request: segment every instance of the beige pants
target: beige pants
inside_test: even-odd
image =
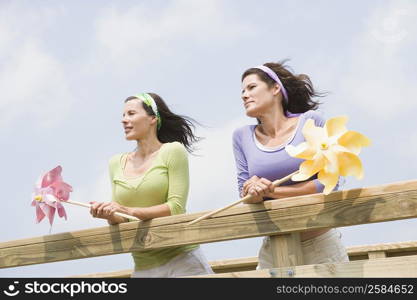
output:
[[[208,262],[200,248],[198,248],[193,250],[180,254],[176,256],[168,262],[160,266],[154,268],[143,270],[137,270],[132,273],[131,278],[167,278],[187,276],[210,274],[214,274]]]
[[[346,250],[341,241],[341,234],[339,230],[333,228],[327,232],[314,238],[301,242],[304,265],[313,264],[318,264],[336,262],[348,262],[349,260]],[[266,269],[273,268],[273,261],[269,235],[264,238],[262,246],[259,252],[259,260],[257,269]]]

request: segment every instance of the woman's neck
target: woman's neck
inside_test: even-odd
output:
[[[290,118],[289,118],[282,113],[283,112],[274,111],[269,113],[262,116],[258,117],[258,121],[259,119],[260,123],[258,126],[260,132],[268,136],[273,137],[280,134],[284,131],[288,129],[288,122]]]
[[[139,156],[140,157],[145,158],[151,155],[155,152],[159,150],[162,145],[162,143],[155,137],[149,137],[139,140],[137,140],[137,149],[134,154],[135,156]]]

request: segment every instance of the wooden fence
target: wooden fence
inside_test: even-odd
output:
[[[307,230],[334,227],[340,227],[412,218],[417,218],[417,181],[408,181],[358,189],[339,191],[329,195],[317,194],[267,201],[261,204],[243,205],[229,209],[199,223],[187,226],[187,223],[207,212],[164,217],[146,221],[132,222],[116,225],[18,240],[0,243],[0,268],[5,268],[125,253],[132,251],[191,244],[199,244],[269,235],[275,252],[273,269],[263,270],[253,270],[257,259],[251,258],[240,260],[235,264],[216,262],[211,263],[218,273],[207,277],[401,277],[417,277],[417,242],[411,242],[360,247],[350,247],[349,252],[351,261],[345,263],[313,265],[304,265],[299,240],[299,233]],[[112,277],[126,277],[126,271],[112,273]],[[223,272],[218,271],[223,268]]]
[[[371,259],[391,257],[396,257],[417,255],[417,241],[406,241],[408,242],[390,243],[380,244],[348,247],[347,250],[350,261],[366,260]],[[217,274],[223,274],[221,277],[231,276],[233,274],[224,274],[225,273],[232,273],[246,271],[251,271],[255,270],[258,262],[258,257],[243,257],[245,258],[230,259],[211,261],[210,264],[213,270]],[[69,277],[94,278],[129,278],[133,269],[126,269],[117,271],[85,274],[78,274]]]

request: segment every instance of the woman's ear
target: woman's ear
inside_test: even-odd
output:
[[[157,125],[157,117],[156,116],[152,116],[151,124],[153,125]]]
[[[279,84],[275,84],[272,89],[273,89],[273,95],[275,95],[273,96],[278,95],[281,90],[281,86]]]

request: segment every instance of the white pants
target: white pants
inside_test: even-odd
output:
[[[137,270],[132,273],[131,278],[169,278],[187,276],[210,274],[214,273],[211,268],[208,262],[200,248],[196,249],[182,253],[176,256],[168,262],[160,266],[148,269],[142,270]]]
[[[348,262],[349,260],[346,250],[341,241],[341,234],[339,230],[332,228],[329,231],[314,238],[303,241],[301,243],[303,255],[303,261],[304,265],[313,264],[317,264],[337,262]],[[259,252],[257,269],[266,269],[273,268],[273,261],[269,235],[264,238],[262,246]]]

